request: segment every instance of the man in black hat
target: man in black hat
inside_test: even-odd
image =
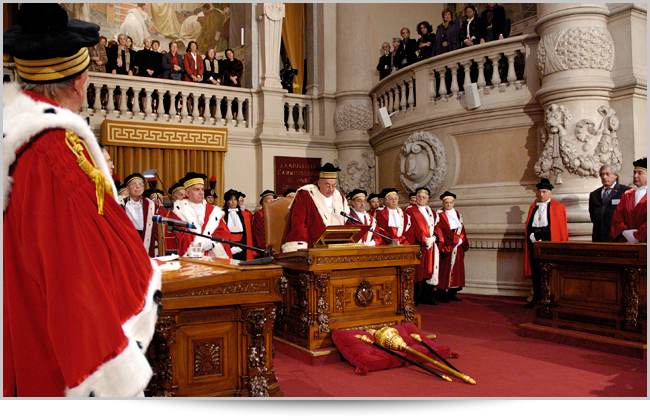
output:
[[[366,195],[366,191],[359,189],[355,189],[349,193],[347,197],[350,205],[350,216],[359,222],[364,225],[370,226],[370,230],[376,231],[377,227],[375,218],[366,212],[366,206],[367,202]],[[364,238],[360,239],[358,243],[362,243],[368,246],[382,245],[382,238],[374,233],[369,231]],[[353,222],[348,219],[347,224],[353,224]]]
[[[613,166],[609,164],[605,164],[600,168],[599,173],[602,185],[603,186],[590,193],[589,200],[589,211],[591,220],[593,224],[592,238],[592,242],[609,242],[609,233],[611,229],[611,223],[612,217],[621,199],[622,194],[631,188],[617,182],[619,177],[617,169]]]
[[[175,201],[172,209],[174,218],[195,224],[195,228],[187,230],[209,236],[216,236],[230,241],[230,232],[223,219],[224,213],[222,209],[206,202],[204,198],[204,182],[206,175],[194,172],[188,172],[185,177],[180,180],[186,190],[187,198]],[[175,232],[178,244],[178,255],[189,256],[193,248],[206,255],[219,258],[231,259],[232,255],[229,245],[216,242],[209,239],[187,233]]]
[[[386,206],[379,207],[375,213],[375,217],[377,221],[378,232],[394,240],[399,244],[411,244],[408,239],[410,234],[406,234],[411,228],[412,221],[410,216],[403,211],[399,206],[399,197],[397,189],[393,188],[384,188],[379,196],[385,201]],[[384,239],[384,243],[388,242]]]
[[[144,197],[145,178],[139,173],[134,173],[127,176],[124,181],[129,196],[124,199],[122,205],[127,215],[140,235],[146,251],[151,258],[155,257],[155,246],[157,234],[157,225],[153,222],[152,217],[156,214],[154,202],[148,198]]]
[[[634,188],[627,191],[622,195],[621,200],[612,218],[612,224],[609,237],[611,241],[632,243],[647,242],[647,156],[633,162],[634,167],[633,178]]]
[[[328,226],[337,225],[344,225],[346,220],[339,212],[349,213],[349,207],[347,201],[337,189],[337,174],[341,169],[334,167],[330,162],[321,167],[317,168],[319,172],[319,180],[313,184],[309,184],[299,188],[291,205],[289,222],[285,229],[282,248],[282,252],[290,252],[302,249],[311,248]]]
[[[292,198],[292,199],[294,198],[296,194],[296,190],[291,188],[289,188],[284,192],[283,197]]]
[[[369,207],[368,213],[372,216],[374,217],[374,215],[377,209],[380,205],[379,195],[374,193],[372,193],[368,195],[367,200]]]
[[[263,209],[265,204],[274,201],[277,197],[273,190],[266,190],[260,194],[260,199],[259,203],[261,208],[256,211],[253,216],[252,222],[253,240],[253,246],[264,249],[266,248],[264,226],[264,218]]]
[[[536,184],[537,192],[537,202],[530,206],[526,223],[526,232],[525,251],[526,257],[524,271],[525,277],[532,277],[534,295],[532,301],[524,306],[531,309],[537,301],[541,300],[541,276],[539,265],[534,260],[534,248],[533,244],[538,241],[568,241],[568,233],[566,211],[565,206],[558,202],[551,199],[553,186],[548,179],[543,178],[540,183]]]
[[[169,190],[170,199],[172,200],[172,203],[178,200],[181,200],[187,198],[186,192],[185,188],[183,184],[179,182],[175,182]]]
[[[214,196],[214,191],[211,189],[205,189],[204,192],[205,199],[208,204],[214,204],[215,194]]]
[[[15,16],[18,23],[3,34],[4,53],[14,57],[18,74],[24,83],[22,92],[17,84],[5,84],[3,95],[4,200],[3,295],[3,396],[8,397],[51,397],[66,396],[127,397],[141,395],[153,374],[144,354],[153,335],[159,306],[160,270],[151,263],[131,222],[115,199],[117,193],[99,144],[85,120],[77,114],[85,98],[90,60],[87,48],[99,43],[99,25],[68,18],[60,4],[39,4],[23,3]],[[32,200],[31,193],[36,188],[44,200]]]

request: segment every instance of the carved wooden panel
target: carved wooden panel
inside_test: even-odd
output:
[[[213,339],[211,340],[197,340],[193,341],[194,367],[194,379],[203,376],[222,374],[221,355],[221,350],[223,343],[223,339]]]

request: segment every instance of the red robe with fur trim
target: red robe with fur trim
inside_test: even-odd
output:
[[[174,201],[173,217],[178,220],[195,223],[196,227],[192,231],[206,235],[213,235],[223,239],[230,240],[230,232],[223,219],[223,211],[218,207],[216,207],[204,201],[205,211],[203,222],[200,229],[196,219],[196,212],[191,208],[187,199]],[[187,233],[174,232],[176,236],[178,244],[178,256],[184,256],[192,242],[202,244],[210,239],[197,236]],[[229,245],[212,241],[214,246],[210,251],[206,251],[206,255],[220,258],[232,259],[232,254]]]
[[[251,224],[252,226],[253,246],[264,249],[266,248],[265,241],[264,220],[263,207],[254,213]]]
[[[131,222],[115,199],[117,193],[113,185],[108,185],[114,195],[104,192],[103,215],[99,215],[95,185],[81,169],[65,140],[65,129],[75,132],[87,145],[86,157],[90,163],[89,151],[104,178],[113,183],[95,136],[81,117],[36,94],[21,94],[15,86],[6,84],[4,93],[3,138],[4,177],[5,194],[3,220],[3,396],[27,397],[94,396],[135,396],[141,394],[151,378],[152,371],[144,354],[153,335],[158,305],[152,296],[161,286],[159,269],[152,265]],[[39,191],[39,198],[34,200],[33,191]]]
[[[375,213],[375,217],[377,221],[378,232],[385,236],[395,240],[400,244],[411,244],[408,238],[405,234],[411,227],[412,220],[410,216],[406,214],[403,210],[399,208],[397,209],[401,217],[402,223],[402,228],[398,229],[388,226],[389,216],[389,211],[387,207],[379,207]],[[388,245],[391,243],[382,238],[383,244]]]
[[[238,215],[241,215],[240,220],[241,221],[244,229],[240,240],[238,237],[241,235],[235,235],[231,232],[230,234],[231,236],[230,240],[239,242],[249,246],[253,246],[253,237],[251,224],[252,218],[252,213],[248,210],[242,210],[238,206]],[[251,250],[246,249],[242,248],[242,251],[245,251],[245,261],[248,261],[254,259],[257,253]],[[225,213],[223,221],[227,226],[230,213],[229,211]],[[237,255],[243,255],[242,253]]]
[[[155,214],[155,205],[151,200],[145,197],[142,197],[143,221],[143,230],[140,235],[141,239],[150,258],[154,258],[155,257],[157,234],[158,230],[157,223],[153,222],[152,218]],[[126,203],[131,200],[128,196],[121,204],[124,209],[126,208]],[[150,212],[152,208],[154,211]]]
[[[461,215],[455,210],[457,217],[461,223],[461,227],[451,230],[448,218],[443,208],[437,211],[439,217],[439,221],[437,225],[437,230],[441,236],[440,245],[441,258],[438,289],[442,291],[465,286],[465,278],[464,255],[469,249],[469,245]],[[462,244],[458,244],[462,238]]]
[[[375,218],[367,212],[366,212],[362,218],[358,213],[351,209],[350,214],[351,217],[365,225],[370,226],[370,230],[377,232],[377,223]],[[374,246],[382,245],[383,240],[380,236],[373,232],[369,231],[364,237],[359,240],[359,243],[363,243],[367,245],[372,245],[372,241],[374,240]],[[355,224],[349,220],[345,223],[351,225]]]
[[[628,242],[623,236],[622,231],[630,229],[637,229],[633,236],[641,242],[647,242],[647,194],[635,205],[635,189],[630,189],[621,196],[621,200],[612,218],[612,223],[610,233],[610,241],[615,242]]]
[[[548,208],[550,221],[551,241],[568,241],[568,234],[566,210],[565,206],[559,202],[551,199]],[[531,273],[529,257],[528,242],[529,244],[527,237],[524,242],[525,260],[524,273],[525,277],[530,277]],[[526,231],[529,224],[531,215],[536,206],[536,202],[530,206],[526,222]]]
[[[427,206],[427,209],[433,221],[433,225],[429,227],[429,223],[419,209],[418,205],[413,205],[406,208],[404,212],[411,217],[412,226],[405,234],[409,243],[421,245],[422,258],[419,265],[415,268],[415,277],[414,282],[417,283],[426,280],[428,284],[435,286],[438,285],[439,262],[439,242],[434,242],[431,248],[426,249],[426,238],[433,236],[434,232],[438,237],[440,241],[444,240],[437,227],[438,221],[438,215]]]

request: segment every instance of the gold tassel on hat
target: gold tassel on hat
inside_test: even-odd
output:
[[[107,190],[112,197],[112,188],[105,178],[103,174],[94,161],[92,154],[88,153],[92,162],[89,162],[84,153],[84,149],[87,150],[87,146],[84,141],[80,138],[72,131],[66,130],[66,134],[65,139],[68,146],[77,159],[77,162],[79,166],[95,185],[98,209],[98,214],[103,215],[104,194]]]

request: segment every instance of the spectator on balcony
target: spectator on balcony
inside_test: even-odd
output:
[[[183,58],[182,54],[178,54],[178,43],[172,40],[169,44],[170,51],[164,54],[162,58],[163,78],[167,79],[176,80],[181,80],[184,69],[183,66]]]
[[[219,60],[217,60],[215,56],[215,52],[214,48],[210,48],[207,52],[205,57],[203,61],[204,66],[203,79],[203,83],[217,85],[221,84],[222,77],[219,72]]]
[[[394,37],[392,41],[393,48],[392,53],[391,62],[392,68],[391,73],[396,71],[397,70],[395,66],[395,53],[400,44],[401,41],[399,37]]]
[[[390,45],[387,41],[382,44],[382,54],[380,58],[377,66],[377,70],[379,71],[380,80],[388,76],[392,71],[392,54],[390,50]]]
[[[483,37],[483,25],[480,17],[477,16],[477,12],[475,6],[471,4],[468,4],[465,9],[466,21],[462,24],[460,32],[461,46],[466,47],[478,44]]]
[[[495,40],[500,40],[506,38],[509,34],[507,27],[506,13],[504,7],[500,6],[495,3],[487,3],[487,7],[481,14],[481,21],[483,24],[483,37],[481,38],[480,43],[489,42]]]
[[[417,29],[417,33],[421,36],[418,42],[419,47],[418,54],[419,61],[427,59],[433,56],[433,52],[435,41],[435,35],[432,27],[427,21],[419,22]]]
[[[413,63],[417,62],[417,52],[419,47],[417,42],[410,38],[410,30],[407,28],[402,28],[400,31],[402,38],[398,47],[394,52],[394,65],[397,70],[401,69]]]
[[[437,28],[435,38],[434,56],[436,56],[460,48],[460,25],[454,20],[452,20],[452,13],[450,9],[444,9],[442,12],[442,17],[443,21]]]
[[[233,49],[228,49],[225,51],[226,59],[222,60],[219,64],[220,69],[223,76],[223,85],[228,86],[241,87],[241,78],[243,74],[243,65],[241,61],[235,58]]]
[[[185,72],[184,71],[185,81],[194,82],[201,82],[203,77],[204,67],[203,63],[203,59],[201,55],[197,53],[197,43],[194,41],[190,41],[186,53],[183,57],[184,66]]]
[[[152,50],[152,39],[147,37],[144,41],[144,49],[143,49],[137,53],[138,72],[138,76],[147,77],[157,77],[160,72],[161,65],[160,54]]]
[[[108,49],[107,54],[108,60],[106,64],[106,70],[112,74],[133,75],[133,69],[135,62],[135,53],[127,45],[127,37],[123,34],[118,34],[118,44]]]
[[[106,73],[106,64],[108,59],[105,47],[106,39],[104,36],[104,44],[100,41],[97,45],[87,48],[90,56],[90,62],[89,71],[94,72],[99,72]]]

